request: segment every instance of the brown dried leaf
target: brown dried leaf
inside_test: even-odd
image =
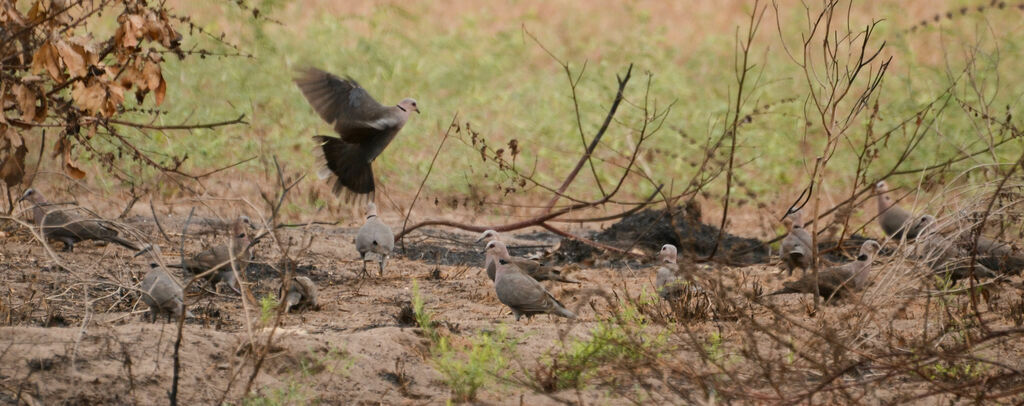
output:
[[[70,148],[65,149],[64,156],[64,165],[65,169],[69,176],[75,179],[80,180],[86,178],[86,173],[77,167],[75,163],[72,159],[70,155]]]
[[[139,44],[139,40],[143,35],[143,28],[146,20],[140,15],[131,14],[129,15],[123,15],[118,18],[121,25],[115,35],[115,43],[124,48],[136,48]]]
[[[54,81],[62,82],[63,73],[59,65],[59,57],[57,49],[52,43],[47,42],[40,47],[33,56],[31,71],[35,73],[47,72]]]
[[[145,80],[146,86],[149,90],[154,90],[158,88],[163,80],[160,66],[156,63],[151,61],[147,61],[143,69],[143,76]]]
[[[88,87],[81,82],[76,82],[71,93],[73,100],[78,107],[91,113],[95,114],[99,112],[103,109],[107,94],[102,84],[98,81],[94,80]]]
[[[85,77],[88,72],[88,68],[86,56],[78,51],[73,46],[62,40],[58,40],[55,46],[60,55],[61,59],[64,63],[72,77]]]
[[[25,174],[25,158],[27,154],[27,148],[21,135],[12,128],[5,125],[0,130],[0,177],[8,187],[12,187],[21,183]]]
[[[166,81],[161,77],[159,86],[155,89],[154,93],[155,97],[155,102],[156,106],[160,106],[163,102],[166,92]]]
[[[30,122],[37,119],[36,112],[36,94],[31,88],[19,83],[13,85],[12,92],[16,98],[21,114],[21,118],[23,121]]]

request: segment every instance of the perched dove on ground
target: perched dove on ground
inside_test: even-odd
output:
[[[878,212],[878,221],[885,234],[897,239],[902,237],[906,229],[906,238],[909,240],[916,238],[921,228],[920,224],[913,224],[914,217],[907,211],[896,205],[892,198],[888,194],[888,186],[885,181],[881,181],[876,184],[875,189],[877,194]]]
[[[818,273],[818,291],[822,297],[827,299],[833,297],[843,297],[849,292],[866,288],[872,260],[881,247],[875,240],[867,240],[862,244],[856,261],[823,270]],[[769,295],[796,293],[815,293],[815,279],[813,273],[808,273],[797,281],[784,283],[784,288]]]
[[[319,177],[323,179],[330,178],[336,195],[346,191],[345,201],[357,200],[367,196],[372,202],[375,189],[375,183],[371,164],[395,137],[405,124],[413,111],[420,113],[415,99],[407,98],[393,106],[383,106],[375,100],[352,78],[342,78],[315,68],[308,68],[300,73],[295,82],[319,116],[334,128],[341,138],[325,136],[313,137],[319,144],[317,151]]]
[[[141,299],[149,306],[151,321],[155,321],[158,314],[165,314],[168,320],[180,317],[184,304],[183,288],[162,268],[156,263],[152,263],[140,286]],[[187,311],[186,316],[192,317],[191,313]]]
[[[392,229],[378,218],[376,205],[372,202],[367,203],[367,211],[366,222],[358,231],[355,241],[356,248],[361,257],[363,275],[367,274],[366,265],[366,258],[367,254],[372,253],[378,255],[379,273],[382,277],[387,258],[390,254],[394,247],[394,235]]]
[[[116,243],[132,250],[139,251],[139,246],[118,236],[118,231],[108,226],[104,220],[98,219],[83,218],[68,210],[58,208],[48,211],[43,208],[49,204],[40,192],[30,188],[17,201],[27,200],[33,203],[33,216],[36,223],[40,228],[44,237],[54,239],[64,243],[63,251],[69,252],[73,250],[75,243],[86,240],[101,240]]]
[[[537,281],[511,263],[511,258],[504,243],[500,241],[490,241],[485,250],[496,258],[496,273],[494,285],[499,301],[511,308],[517,321],[523,316],[531,317],[536,314],[546,313],[574,319],[576,315],[567,309],[556,299]]]
[[[677,273],[679,269],[677,262],[677,248],[671,244],[664,244],[659,253],[659,259],[662,265],[657,269],[655,286],[659,296],[666,300],[672,300],[677,299],[682,296],[684,287],[689,283]]]
[[[249,230],[245,227],[255,228],[248,216],[241,216],[232,224],[231,233],[231,241],[227,244],[218,245],[207,249],[184,261],[180,264],[169,265],[170,267],[181,268],[194,275],[207,273],[206,278],[215,289],[219,289],[221,283],[237,293],[241,293],[239,285],[235,275],[235,270],[243,273],[253,257],[250,247],[252,240]]]
[[[981,236],[977,240],[976,244],[979,262],[1000,273],[1006,275],[1020,274],[1022,269],[1024,269],[1024,252],[1019,248],[1008,243]],[[964,245],[969,246],[969,243]]]
[[[579,281],[573,280],[565,277],[561,275],[561,271],[552,267],[530,259],[514,257],[510,261],[516,266],[538,281],[543,281],[548,280],[569,283],[580,283]],[[494,256],[488,252],[485,257],[485,268],[488,276],[492,281],[495,279],[496,261]],[[493,230],[485,230],[477,240],[477,242],[500,240],[497,232]]]
[[[781,256],[783,261],[786,265],[788,271],[788,275],[792,275],[794,269],[799,268],[805,273],[810,267],[813,260],[812,239],[811,235],[804,227],[801,213],[798,211],[792,213],[783,220],[787,228],[788,232],[787,236],[782,240],[781,247]]]
[[[285,307],[285,313],[289,312],[293,308],[302,308],[319,309],[318,298],[318,290],[315,284],[308,277],[302,276],[296,276],[291,282],[287,293],[284,297]]]
[[[919,259],[924,261],[936,274],[947,275],[952,282],[968,278],[972,271],[977,278],[988,278],[995,277],[996,273],[978,261],[974,261],[974,267],[970,263],[970,253],[954,244],[950,239],[939,233],[936,218],[930,215],[924,215],[915,220],[914,226],[918,226],[919,233],[915,243],[916,254]]]

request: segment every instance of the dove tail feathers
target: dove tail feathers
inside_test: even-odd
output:
[[[567,309],[559,304],[556,303],[554,310],[554,314],[571,319],[575,319],[577,318],[576,314]]]
[[[374,178],[371,163],[367,160],[366,153],[360,149],[359,145],[348,143],[339,138],[319,135],[313,138],[320,144],[314,152],[317,158],[318,176],[322,179],[330,178],[334,194],[343,195],[346,203],[359,202],[365,199],[372,201],[375,188]]]

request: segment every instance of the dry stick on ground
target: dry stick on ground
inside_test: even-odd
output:
[[[447,128],[439,144],[424,176],[411,203],[403,220],[402,231],[399,235],[404,235],[408,221],[412,211],[425,184],[431,173],[435,163],[443,147],[451,132],[452,128],[458,127],[458,113],[456,111],[450,124]],[[404,239],[401,239],[403,253],[406,251]]]

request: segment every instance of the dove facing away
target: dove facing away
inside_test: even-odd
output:
[[[301,72],[294,81],[317,114],[332,127],[341,138],[318,135],[313,138],[319,143],[316,152],[319,167],[318,176],[322,179],[330,179],[335,194],[345,194],[346,202],[360,200],[365,197],[372,201],[375,188],[372,163],[395,137],[405,124],[413,111],[420,113],[416,100],[407,97],[396,105],[384,106],[378,102],[352,78],[342,78],[315,68],[308,68]]]
[[[878,221],[885,234],[896,239],[903,237],[905,235],[908,240],[915,239],[921,230],[921,226],[910,213],[896,204],[888,193],[889,189],[886,181],[879,181],[875,186],[875,191],[877,194],[878,214]]]
[[[184,304],[182,287],[162,268],[156,263],[151,263],[150,268],[140,285],[141,300],[149,306],[151,322],[155,322],[157,315],[162,314],[167,315],[167,320],[180,317]],[[191,313],[187,311],[186,316],[192,317]]]
[[[489,241],[486,247],[487,252],[493,254],[497,262],[494,286],[498,299],[512,310],[517,322],[523,315],[529,318],[537,314],[551,314],[572,319],[576,318],[575,314],[567,309],[538,282],[527,274],[511,263],[511,258],[504,243],[500,241]]]
[[[834,297],[844,297],[850,292],[866,288],[872,260],[881,247],[875,240],[867,240],[862,244],[856,261],[826,269],[818,273],[818,291],[822,297],[828,299]],[[784,283],[784,288],[768,295],[796,293],[815,293],[815,278],[813,273],[808,273],[798,280]]]
[[[379,275],[382,276],[387,259],[394,247],[394,235],[392,229],[380,220],[377,214],[377,206],[372,202],[367,203],[367,215],[365,224],[359,229],[355,239],[356,248],[361,257],[363,275],[367,275],[366,264],[366,258],[367,254],[372,253],[378,255]]]
[[[118,231],[108,226],[104,220],[96,218],[83,218],[68,210],[56,209],[47,211],[44,207],[48,205],[46,198],[37,190],[30,188],[19,198],[18,202],[26,200],[34,204],[32,208],[34,220],[39,227],[44,238],[54,239],[64,243],[63,252],[72,252],[75,243],[86,240],[101,240],[116,243],[137,252],[140,248],[134,243],[119,237]]]
[[[531,259],[512,257],[511,262],[520,269],[538,281],[543,281],[548,280],[569,283],[581,283],[578,281],[570,279],[562,275],[560,270]],[[491,253],[487,252],[485,256],[485,268],[489,278],[494,282],[497,261]],[[493,230],[485,230],[476,241],[478,242],[500,240],[498,233]]]
[[[224,285],[237,293],[242,293],[235,275],[235,269],[242,273],[253,258],[250,246],[252,239],[250,234],[246,227],[255,228],[248,216],[241,216],[232,224],[230,242],[226,244],[221,244],[207,249],[190,258],[185,259],[181,264],[167,265],[173,268],[180,268],[194,275],[206,274],[206,278],[214,289],[219,290],[219,286]]]
[[[304,276],[295,276],[289,286],[288,292],[284,295],[285,309],[286,313],[295,308],[308,308],[316,310],[319,309],[318,298],[318,289],[312,280]]]
[[[812,238],[809,232],[805,229],[800,210],[789,214],[783,221],[787,228],[787,236],[782,240],[780,255],[787,268],[788,275],[792,276],[794,268],[800,268],[806,275],[806,270],[810,268],[813,259]]]

